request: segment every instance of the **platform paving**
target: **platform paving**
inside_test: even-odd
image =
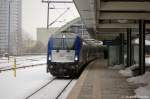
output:
[[[130,96],[131,98],[134,94],[134,89],[137,87],[133,85],[127,82],[126,83],[126,78],[119,74],[117,70],[108,69],[106,60],[100,59],[95,61],[94,61],[87,66],[87,67],[82,74],[74,87],[68,96],[67,99],[131,99]]]

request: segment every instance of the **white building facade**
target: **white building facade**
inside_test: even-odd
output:
[[[0,0],[0,54],[7,53],[11,54],[12,55],[16,55],[21,53],[22,36],[21,31],[22,31],[21,20],[22,20],[21,17],[22,1],[20,0]]]

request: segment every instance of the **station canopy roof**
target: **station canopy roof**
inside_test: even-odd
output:
[[[89,32],[94,37],[98,39],[113,39],[114,37],[118,36],[119,33],[126,33],[126,29],[128,28],[132,28],[134,32],[133,33],[137,36],[139,24],[138,26],[139,20],[143,19],[146,20],[146,33],[149,33],[150,31],[150,0],[73,0],[81,17]],[[110,38],[109,37],[110,35]]]

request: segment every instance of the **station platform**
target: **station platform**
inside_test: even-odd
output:
[[[137,87],[127,82],[125,77],[124,77],[118,73],[118,70],[116,70],[108,69],[107,62],[107,61],[103,59],[99,59],[90,63],[85,69],[78,80],[76,84],[73,88],[71,92],[69,94],[67,98],[68,99],[127,99],[133,96],[134,95],[134,91],[133,90]]]

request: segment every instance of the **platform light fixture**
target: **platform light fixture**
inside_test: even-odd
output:
[[[117,21],[117,22],[122,23],[127,23],[128,20],[124,19],[120,19],[118,20]]]
[[[49,60],[51,61],[51,56],[49,56]]]

